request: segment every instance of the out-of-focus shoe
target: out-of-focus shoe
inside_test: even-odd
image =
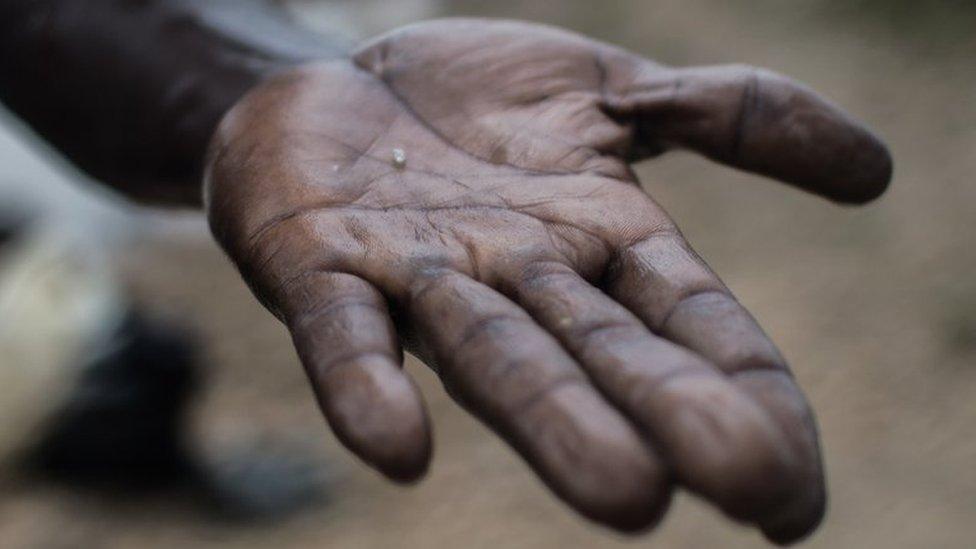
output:
[[[271,441],[241,443],[234,451],[207,458],[189,443],[189,413],[203,370],[196,342],[190,331],[173,322],[152,317],[135,309],[123,294],[104,256],[64,231],[42,223],[0,222],[0,478],[27,471],[32,478],[123,495],[165,493],[189,497],[197,510],[216,518],[252,521],[280,518],[324,498],[326,477],[319,457]]]
[[[52,478],[90,485],[117,486],[127,490],[153,488],[186,481],[197,474],[186,441],[188,407],[199,379],[196,346],[186,331],[158,320],[150,320],[136,311],[129,311],[112,336],[80,368],[81,372],[71,393],[47,425],[43,435],[35,444],[28,459],[33,468]]]
[[[199,509],[218,519],[251,521],[279,519],[308,505],[323,500],[326,478],[320,461],[294,447],[283,446],[280,441],[249,440],[215,456],[203,457],[188,444],[188,412],[201,377],[196,343],[186,330],[158,319],[149,319],[137,312],[130,312],[107,348],[85,367],[74,393],[32,451],[28,461],[34,469],[48,477],[71,484],[126,492],[179,491],[195,500]]]

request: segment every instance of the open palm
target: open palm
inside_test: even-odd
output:
[[[714,159],[787,181],[837,200],[859,203],[881,194],[891,174],[890,158],[878,140],[830,104],[781,76],[745,67],[666,68],[616,48],[559,30],[515,22],[445,20],[410,26],[375,40],[347,59],[308,65],[273,78],[245,98],[226,118],[216,136],[207,176],[207,206],[213,230],[261,301],[288,325],[324,412],[342,442],[394,480],[413,480],[425,471],[430,453],[430,430],[420,395],[401,369],[403,344],[436,370],[453,397],[512,444],[560,498],[597,521],[625,530],[644,528],[660,517],[677,483],[709,499],[735,519],[756,523],[774,541],[789,542],[813,530],[822,515],[825,498],[815,423],[779,352],[711,270],[695,254],[664,211],[639,188],[628,163],[677,147],[693,148]]]

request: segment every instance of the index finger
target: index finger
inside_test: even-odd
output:
[[[422,277],[411,291],[405,311],[413,329],[416,349],[438,372],[450,394],[511,444],[558,496],[589,518],[628,532],[643,529],[657,521],[667,507],[671,492],[669,473],[656,448],[646,443],[631,423],[599,393],[570,355],[522,309],[494,290],[459,273],[443,272]]]
[[[731,381],[762,406],[779,428],[797,467],[788,490],[787,503],[769,511],[757,521],[765,534],[774,541],[783,543],[795,541],[812,531],[823,517],[826,499],[816,426],[804,396],[796,385],[782,356],[748,312],[735,299],[726,287],[677,232],[665,232],[619,251],[607,281],[607,292],[644,322],[652,331],[693,351],[713,363],[730,377]]]

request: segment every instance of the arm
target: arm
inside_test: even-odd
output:
[[[826,497],[815,419],[780,353],[660,207],[642,191],[630,164],[674,148],[687,148],[727,165],[765,175],[839,202],[862,203],[882,194],[891,176],[891,160],[884,145],[866,128],[807,88],[777,74],[746,67],[669,68],[624,50],[550,27],[506,21],[446,20],[407,26],[366,44],[348,56],[336,56],[258,5],[236,20],[216,2],[203,16],[180,2],[144,3],[99,14],[40,9],[3,32],[22,54],[4,59],[5,101],[85,169],[123,188],[194,198],[203,162],[207,213],[212,231],[262,303],[287,326],[322,410],[340,440],[366,462],[397,482],[422,477],[430,459],[431,432],[421,395],[401,366],[404,348],[434,367],[453,397],[509,443],[561,499],[592,520],[623,530],[644,529],[661,517],[677,485],[699,494],[735,520],[749,522],[781,544],[811,533],[823,515]],[[9,67],[39,72],[19,84]]]
[[[284,12],[261,0],[143,0],[0,0],[0,100],[84,171],[131,196],[150,201],[200,205],[200,179],[207,144],[220,117],[250,88],[275,72],[309,60],[341,56],[341,47],[290,22]]]

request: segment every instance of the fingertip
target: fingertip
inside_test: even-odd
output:
[[[864,205],[878,198],[886,192],[892,179],[894,170],[894,164],[892,156],[888,148],[878,137],[863,129],[865,134],[857,148],[856,158],[851,164],[850,172],[841,184],[833,186],[836,190],[836,194],[830,198],[840,203],[851,205]]]
[[[822,522],[826,512],[827,500],[822,478],[810,482],[798,484],[790,503],[782,507],[775,513],[760,523],[760,527],[765,537],[771,542],[782,546],[794,544],[806,538],[814,532]]]
[[[623,534],[636,535],[644,533],[656,527],[660,522],[670,507],[672,491],[668,487],[662,490],[649,487],[648,492],[654,491],[653,495],[649,493],[642,497],[636,499],[637,504],[628,504],[623,512],[615,512],[611,514],[611,519],[602,521],[609,527]]]
[[[613,490],[613,497],[596,508],[591,509],[591,516],[599,522],[617,531],[627,534],[640,534],[656,527],[669,509],[673,493],[670,480],[665,470],[649,460],[638,465],[608,462],[607,467],[613,469],[617,472],[630,470],[630,483],[624,486]]]
[[[391,358],[380,354],[364,356],[332,368],[318,380],[319,399],[329,423],[339,440],[366,463],[394,482],[408,484],[419,480],[427,471],[431,455],[431,432],[428,416],[418,389]]]
[[[613,475],[623,474],[629,476],[629,483],[625,485],[617,485],[609,484],[602,489],[602,493],[586,495],[577,498],[573,504],[584,515],[598,523],[624,534],[639,534],[654,528],[661,520],[670,506],[672,495],[672,487],[663,472],[648,472],[642,465],[622,464],[611,459],[606,464],[606,469],[614,469]]]
[[[673,420],[658,437],[668,442],[669,457],[676,466],[682,482],[692,490],[713,502],[731,518],[756,524],[788,502],[797,476],[796,462],[781,433],[765,413],[746,396],[721,377],[699,376],[675,376],[662,388],[661,405],[670,409]]]
[[[771,542],[780,546],[786,546],[795,544],[804,540],[817,530],[821,523],[825,512],[825,506],[819,510],[798,522],[768,527],[764,526],[761,528],[764,536]]]
[[[399,456],[395,459],[384,462],[377,462],[373,464],[378,471],[389,480],[395,483],[403,485],[410,485],[415,484],[421,480],[426,474],[429,468],[430,456],[429,445],[426,451],[421,451],[409,452],[402,456]]]
[[[542,438],[536,438],[534,443],[543,445],[536,449],[536,460],[543,477],[559,495],[585,516],[596,522],[621,532],[634,533],[645,531],[658,523],[670,505],[672,489],[670,475],[664,463],[641,439],[639,434],[621,417],[610,412],[597,394],[585,387],[568,387],[530,412],[537,421],[529,421],[548,431]]]
[[[712,501],[730,518],[758,526],[769,540],[784,545],[801,540],[816,529],[823,517],[826,500],[822,477],[812,475],[802,467],[802,457],[763,410],[744,399],[736,406],[727,394],[725,398],[706,399],[718,407],[710,410],[707,404],[699,408],[696,419],[683,421],[685,428],[699,440],[697,467],[687,469],[693,475],[686,480],[694,490]]]

